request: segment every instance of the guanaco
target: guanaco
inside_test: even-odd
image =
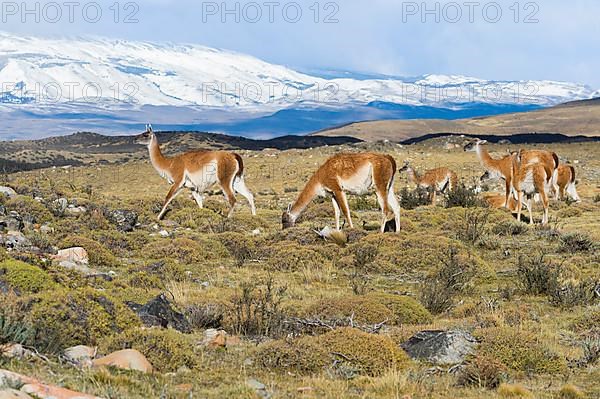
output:
[[[410,166],[410,162],[406,161],[403,166],[399,171],[402,172],[406,171],[408,175],[409,181],[415,184],[419,187],[431,190],[429,195],[429,199],[434,206],[436,202],[436,196],[438,192],[443,194],[449,191],[453,191],[457,186],[458,182],[458,178],[456,173],[444,167],[426,171],[423,175],[419,175],[414,168]]]
[[[469,152],[476,152],[481,164],[490,174],[490,178],[502,178],[505,182],[505,207],[507,206],[512,184],[512,157],[515,153],[512,153],[499,159],[492,158],[485,146],[488,141],[479,139],[468,144],[464,147],[464,151]],[[520,150],[522,164],[532,164],[539,163],[545,168],[546,172],[549,176],[553,177],[553,182],[556,178],[556,174],[559,164],[559,158],[557,154],[552,152],[541,150]],[[553,183],[551,185],[551,190],[559,190]]]
[[[151,163],[161,177],[165,178],[171,185],[163,206],[158,216],[158,220],[162,219],[166,212],[169,205],[181,191],[184,187],[191,189],[193,196],[199,207],[203,209],[203,193],[212,186],[216,184],[221,188],[230,208],[227,217],[231,217],[236,203],[235,192],[239,193],[247,199],[251,209],[252,215],[256,215],[256,210],[253,195],[246,186],[244,178],[244,164],[241,156],[232,152],[200,150],[192,151],[171,157],[167,157],[163,155],[156,135],[153,130],[151,125],[147,125],[146,131],[136,137],[136,143],[148,147]]]
[[[346,192],[359,195],[366,195],[374,187],[382,213],[381,233],[385,231],[386,223],[393,218],[395,222],[396,233],[400,230],[400,205],[394,193],[394,179],[396,171],[396,162],[392,156],[373,153],[342,153],[329,158],[314,174],[306,185],[296,201],[288,207],[282,216],[282,225],[284,229],[294,226],[298,218],[312,200],[318,196],[324,196],[331,193],[336,222],[336,229],[340,230],[340,217],[342,212],[350,228],[354,228],[347,199]]]
[[[552,181],[552,174],[549,174],[546,168],[540,163],[532,163],[528,164],[523,162],[522,150],[517,153],[511,155],[512,171],[512,189],[517,195],[517,220],[521,222],[521,217],[523,202],[523,196],[527,197],[527,203],[530,219],[530,224],[534,224],[532,212],[532,200],[535,195],[538,194],[545,210],[542,220],[542,224],[548,224],[548,218],[549,201],[548,194]]]
[[[558,190],[556,190],[556,200],[566,200],[566,194],[568,194],[577,202],[582,202],[577,192],[576,183],[576,171],[574,167],[570,165],[561,164],[558,169],[556,176],[556,185],[558,186]]]

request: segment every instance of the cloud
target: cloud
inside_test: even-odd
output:
[[[405,75],[417,75],[425,73],[462,74],[491,79],[540,79],[576,81],[600,88],[600,78],[596,71],[600,61],[600,52],[598,47],[600,3],[590,0],[546,0],[542,2],[482,1],[469,8],[466,1],[426,1],[424,9],[421,1],[412,2],[387,0],[287,1],[235,1],[147,0],[138,2],[138,8],[125,7],[126,2],[117,3],[120,7],[117,15],[111,1],[98,1],[103,13],[101,20],[91,23],[82,16],[83,2],[73,21],[50,23],[43,18],[38,22],[4,14],[2,29],[21,34],[48,35],[76,35],[89,34],[139,40],[182,42],[191,42],[248,53],[272,62],[299,67],[322,67]],[[500,20],[493,23],[498,9],[502,12]],[[128,15],[139,22],[125,23]],[[301,18],[296,22],[297,9],[301,11]],[[36,2],[28,1],[26,6],[32,8]]]

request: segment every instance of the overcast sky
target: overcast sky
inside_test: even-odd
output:
[[[600,2],[591,0],[497,1],[428,1],[424,10],[422,1],[404,2],[399,0],[277,1],[264,0],[234,2],[221,0],[214,2],[183,0],[116,1],[74,2],[59,0],[55,2],[28,1],[26,10],[21,1],[1,3],[0,30],[25,35],[48,36],[89,35],[149,41],[195,43],[247,53],[271,62],[298,68],[327,68],[408,76],[427,74],[458,74],[498,80],[542,79],[580,82],[600,90],[600,22]]]

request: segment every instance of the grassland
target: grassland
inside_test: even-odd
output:
[[[35,223],[25,234],[39,246],[87,246],[93,268],[115,274],[114,280],[88,279],[48,264],[42,255],[19,253],[0,254],[0,258],[18,258],[34,268],[18,267],[25,279],[0,279],[9,289],[0,292],[1,313],[22,326],[44,328],[28,337],[28,344],[47,354],[50,362],[0,359],[0,367],[40,378],[45,381],[108,398],[224,398],[287,397],[318,398],[599,398],[599,360],[587,356],[594,347],[600,354],[600,309],[590,284],[600,283],[600,201],[600,144],[567,144],[551,148],[577,167],[582,204],[552,202],[550,227],[519,226],[509,212],[481,207],[422,206],[403,210],[401,234],[376,234],[379,213],[374,198],[350,198],[356,229],[347,231],[349,242],[344,248],[325,242],[312,231],[333,223],[333,209],[328,199],[312,203],[295,229],[280,231],[281,212],[297,195],[315,168],[335,152],[372,150],[389,153],[399,162],[409,158],[417,169],[447,165],[469,186],[483,173],[474,155],[459,147],[449,150],[443,139],[412,146],[376,143],[302,150],[240,151],[246,160],[247,182],[256,195],[258,215],[253,218],[241,197],[232,220],[223,219],[225,204],[219,191],[208,196],[205,209],[201,211],[187,193],[178,198],[162,223],[154,220],[168,186],[145,160],[113,165],[47,169],[4,175],[1,183],[15,188],[20,196],[2,203],[8,209],[35,216],[37,224],[47,223],[52,232],[37,232]],[[416,332],[431,329],[462,329],[472,332],[481,342],[477,355],[456,372],[406,358],[399,346]],[[78,370],[58,362],[57,352],[73,344],[97,345],[102,353],[127,345],[141,349],[158,371],[152,375],[113,370]],[[170,293],[177,308],[189,318],[194,331],[187,335],[173,330],[145,329],[125,305],[128,301],[143,303],[164,292]],[[132,232],[119,232],[104,215],[103,209],[126,209],[138,212],[140,225]],[[201,346],[204,329],[215,326],[241,338],[241,343],[218,349]],[[53,215],[48,204],[60,196],[87,208],[85,215]],[[300,321],[310,319],[357,327],[352,329],[307,326]],[[443,284],[449,264],[465,276],[459,283]],[[108,315],[88,303],[99,296],[114,305]],[[409,185],[404,175],[396,178],[396,192]],[[498,155],[506,153],[507,146],[491,146]],[[260,381],[266,388],[257,391],[250,380]],[[366,333],[383,322],[376,334]],[[67,311],[60,303],[73,304]]]

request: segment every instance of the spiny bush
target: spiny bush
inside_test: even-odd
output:
[[[101,342],[99,350],[103,353],[108,353],[124,349],[136,349],[146,356],[150,362],[158,371],[165,372],[174,372],[183,366],[192,369],[197,366],[199,357],[194,351],[196,343],[193,337],[182,334],[175,330],[169,329],[156,329],[131,329],[105,339]]]
[[[599,302],[600,282],[590,279],[582,281],[577,281],[571,280],[563,283],[559,286],[556,286],[550,293],[550,300],[553,305],[565,308],[577,306],[584,306],[593,305]]]
[[[34,343],[34,338],[36,334],[35,330],[32,326],[21,319],[22,318],[13,317],[3,309],[0,312],[0,346],[6,344],[15,343],[25,345],[30,345]]]
[[[446,256],[440,260],[442,264],[440,268],[434,273],[427,277],[421,285],[421,302],[431,313],[436,314],[442,313],[450,309],[454,303],[454,297],[465,290],[470,283],[475,273],[475,263],[470,259],[460,259],[457,248],[449,248]]]
[[[457,233],[457,237],[462,241],[472,244],[477,244],[484,236],[486,234],[488,221],[490,216],[490,211],[486,209],[468,209],[465,210],[463,222]]]
[[[284,328],[283,324],[284,316],[281,309],[281,305],[287,290],[287,286],[277,286],[275,282],[272,278],[268,278],[266,282],[262,283],[258,282],[248,282],[241,284],[239,291],[231,300],[233,311],[233,324],[232,329],[236,334],[262,336],[276,336],[282,333]]]
[[[504,380],[506,376],[506,367],[497,359],[493,356],[483,354],[479,354],[468,360],[458,375],[458,384],[464,386],[476,386],[482,388],[493,389],[498,387]]]
[[[67,291],[59,289],[50,291],[46,291],[29,299],[26,306],[28,310],[27,320],[39,330],[35,341],[43,345],[57,345],[61,348],[80,344],[95,345],[103,337],[126,329],[139,324],[139,320],[129,308],[104,293],[88,288]]]
[[[259,252],[256,240],[250,238],[246,235],[239,233],[227,232],[229,233],[223,233],[218,236],[218,240],[223,244],[230,254],[235,260],[237,267],[242,267],[248,261],[256,257],[257,253]]]
[[[317,342],[333,355],[338,362],[360,374],[375,376],[380,375],[391,369],[404,367],[408,362],[408,355],[396,345],[390,338],[385,336],[366,333],[352,328],[340,328],[315,338]]]
[[[492,227],[492,233],[503,236],[514,236],[521,235],[527,233],[529,229],[527,225],[513,220],[509,220],[507,221],[503,221],[496,224]]]
[[[315,303],[307,308],[303,313],[310,318],[322,320],[330,324],[344,325],[348,325],[347,321],[351,318],[355,324],[378,324],[386,321],[391,324],[394,318],[394,314],[383,304],[378,302],[375,298],[364,296],[355,296],[343,296],[338,298],[324,299],[320,299]]]
[[[185,307],[183,312],[193,328],[196,329],[221,328],[227,311],[224,305],[219,303],[195,303]]]
[[[499,360],[508,368],[515,371],[531,373],[548,374],[554,374],[566,372],[567,367],[565,359],[554,353],[545,345],[540,341],[536,334],[524,331],[520,331],[510,327],[493,327],[481,330],[474,335],[482,341],[480,348],[480,353],[491,356],[495,356]]]
[[[53,288],[55,284],[50,275],[38,267],[16,260],[7,260],[0,263],[0,281],[4,281],[10,288],[20,293],[36,293]]]
[[[53,217],[52,213],[42,204],[31,197],[21,196],[17,196],[10,199],[5,203],[6,208],[18,212],[22,216],[30,215],[34,219],[35,223],[39,223],[41,224],[52,221]]]
[[[393,316],[389,324],[401,325],[410,324],[427,324],[432,321],[432,317],[429,311],[420,303],[411,297],[384,293],[369,293],[368,297],[383,305],[390,310]]]
[[[261,367],[277,372],[292,372],[304,375],[314,374],[323,370],[332,363],[331,356],[324,346],[321,345],[312,337],[307,336],[291,340],[283,340],[273,341],[260,345],[254,357],[256,363]]]
[[[468,208],[480,206],[484,206],[484,202],[478,196],[474,189],[467,187],[464,183],[460,183],[452,190],[448,190],[444,196],[444,202],[446,208],[460,207],[464,208]]]
[[[82,236],[69,236],[62,241],[61,248],[78,247],[83,247],[88,253],[90,265],[93,267],[105,268],[106,269],[112,268],[118,265],[118,261],[114,255],[100,243],[92,239]]]
[[[504,383],[499,386],[497,393],[504,398],[527,398],[525,399],[533,398],[533,395],[528,389],[521,385],[512,385]]]
[[[205,238],[193,240],[188,238],[176,238],[174,239],[164,239],[151,242],[144,247],[143,252],[145,258],[160,260],[167,258],[175,259],[182,263],[189,264],[196,264],[211,260],[216,260],[228,257],[228,252],[222,244],[216,240]]]
[[[568,233],[560,236],[560,245],[559,250],[562,252],[574,253],[579,252],[591,252],[597,247],[597,243],[588,235],[583,233]]]
[[[523,290],[527,293],[533,295],[549,294],[558,288],[561,269],[560,267],[545,260],[545,254],[543,253],[536,256],[527,257],[524,255],[519,256],[517,262],[517,275]]]
[[[409,190],[407,187],[403,187],[400,191],[400,204],[401,208],[407,210],[411,210],[422,206],[431,205],[430,195],[430,191],[428,189],[420,187],[414,190]]]
[[[279,271],[297,271],[305,269],[312,269],[321,267],[329,261],[319,252],[311,248],[294,243],[286,242],[282,242],[271,247],[268,262],[269,268]]]

